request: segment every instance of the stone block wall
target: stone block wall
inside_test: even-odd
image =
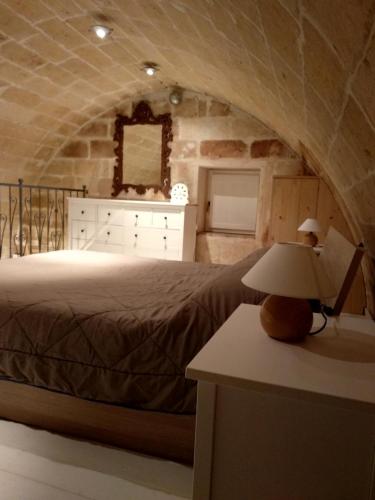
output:
[[[135,104],[143,98],[148,101],[155,115],[170,111],[173,122],[173,141],[171,145],[170,165],[172,184],[183,181],[189,187],[190,203],[200,203],[199,230],[197,252],[198,260],[209,262],[232,263],[267,241],[273,175],[296,175],[303,172],[300,157],[278,138],[277,134],[255,118],[225,103],[204,95],[186,91],[183,95],[183,101],[178,105],[171,105],[168,100],[168,90],[140,97],[136,100],[126,100],[119,106],[100,115],[82,127],[75,136],[65,143],[45,166],[40,181],[44,184],[79,187],[86,184],[90,196],[110,197],[115,158],[113,137],[116,112],[130,115]],[[205,194],[204,175],[209,168],[255,169],[260,171],[260,184],[257,231],[255,235],[238,237],[216,233],[212,235],[204,232],[204,211],[203,202]],[[120,197],[132,199],[163,199],[162,195],[149,190],[145,195],[138,195],[133,189],[126,193],[121,193]]]

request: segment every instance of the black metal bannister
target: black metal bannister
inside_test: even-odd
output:
[[[67,216],[66,197],[85,197],[87,193],[85,185],[80,189],[24,184],[22,179],[18,179],[18,183],[0,183],[0,258],[20,256],[54,250],[65,249],[65,231]]]

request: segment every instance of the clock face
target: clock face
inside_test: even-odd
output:
[[[176,183],[172,188],[171,195],[171,199],[172,203],[181,203],[186,204],[188,201],[188,189],[186,185],[182,183]]]

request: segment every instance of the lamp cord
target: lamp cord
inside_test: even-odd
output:
[[[318,330],[309,332],[309,334],[310,336],[315,335],[321,332],[326,327],[327,323],[327,317],[325,313],[323,307],[325,306],[321,305],[320,312],[322,315],[324,319],[324,323],[323,324]]]

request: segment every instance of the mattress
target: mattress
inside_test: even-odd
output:
[[[73,395],[78,397],[136,408],[177,413],[195,413],[196,385],[184,377],[185,367],[225,320],[241,302],[259,303],[265,295],[243,286],[239,279],[265,251],[259,251],[234,266],[224,266],[135,258],[122,255],[83,251],[58,251],[2,261],[0,265],[0,376],[7,379]]]

